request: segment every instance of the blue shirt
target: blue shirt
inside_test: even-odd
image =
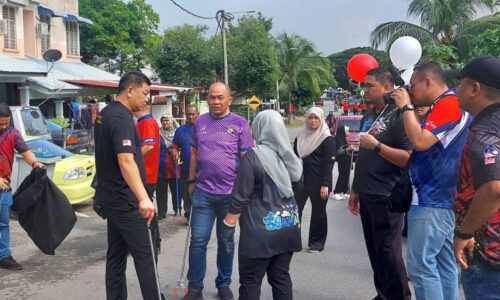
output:
[[[459,162],[468,131],[468,127],[471,121],[470,115],[466,112],[460,109],[456,95],[450,90],[441,96],[431,107],[426,117],[421,126],[435,135],[439,139],[436,143],[428,149],[424,151],[416,151],[411,163],[410,172],[413,188],[413,196],[412,205],[440,208],[452,209],[458,180]]]
[[[192,136],[194,132],[194,127],[187,124],[185,124],[178,128],[175,132],[172,146],[180,150],[180,157],[182,162],[181,167],[181,178],[188,178],[189,174],[190,154],[191,148],[191,144]]]

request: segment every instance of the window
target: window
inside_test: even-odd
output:
[[[51,18],[50,15],[40,15],[39,18],[39,22],[43,24],[47,24],[48,26],[48,32],[46,33],[39,33],[41,45],[41,53],[43,54],[46,50],[50,49],[50,22]]]
[[[67,54],[70,55],[75,55],[75,56],[79,55],[79,49],[78,28],[78,22],[76,21],[67,21],[65,22],[66,30]]]
[[[7,6],[3,6],[3,19],[6,20],[6,33],[4,36],[4,48],[11,49],[17,49],[17,45],[16,24],[16,9],[15,7]]]

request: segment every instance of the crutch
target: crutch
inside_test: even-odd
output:
[[[184,297],[187,293],[187,281],[184,276],[185,267],[189,240],[190,235],[191,225],[193,206],[191,205],[190,211],[190,215],[188,223],[188,227],[186,235],[185,243],[184,248],[183,258],[182,262],[180,275],[176,285],[173,289],[172,292],[174,299],[175,297],[176,299],[179,294],[179,290],[181,290]]]
[[[164,299],[164,297],[161,292],[160,288],[159,277],[155,256],[156,255],[155,253],[152,236],[151,229],[150,225],[148,223],[148,234],[150,245],[153,262],[154,269],[156,282],[157,285],[158,299]]]
[[[181,213],[180,201],[179,188],[179,172],[178,174],[179,168],[178,161],[174,159],[175,169],[175,179],[176,193],[176,197],[177,209],[179,213],[179,216]],[[177,214],[177,210],[174,214],[174,215],[173,219],[174,221]]]

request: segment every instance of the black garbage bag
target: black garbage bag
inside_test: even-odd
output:
[[[28,177],[23,181],[16,191],[13,197],[13,201],[12,210],[18,213],[19,223],[28,234],[38,248],[44,253],[50,255],[55,255],[54,251],[62,242],[71,231],[76,221],[76,216],[74,211],[67,198],[47,176],[46,170],[37,168],[32,170]]]

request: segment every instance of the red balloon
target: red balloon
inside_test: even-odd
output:
[[[350,77],[354,80],[358,82],[364,82],[365,78],[366,78],[367,72],[378,67],[379,65],[376,59],[372,56],[368,54],[362,53],[364,54],[358,54],[352,57],[349,61],[347,65],[347,71]]]

